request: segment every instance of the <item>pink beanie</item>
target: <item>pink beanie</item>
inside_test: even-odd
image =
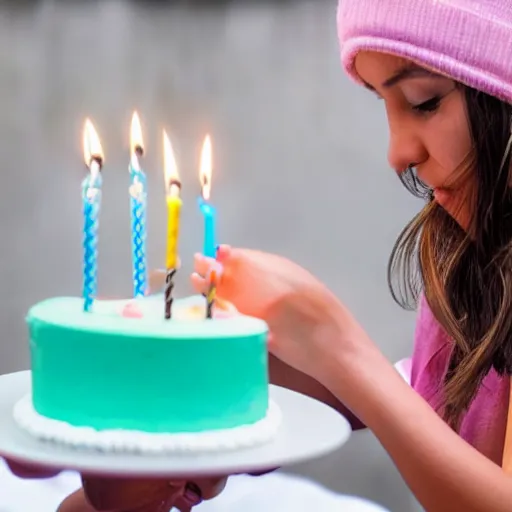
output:
[[[450,77],[457,81],[506,101],[512,104],[512,0],[340,0],[338,11],[338,29],[343,67],[355,81],[360,82],[354,67],[355,57],[360,50],[379,51],[403,57],[431,70]]]

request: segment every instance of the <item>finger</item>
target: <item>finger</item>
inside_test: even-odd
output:
[[[211,500],[220,494],[224,489],[227,481],[227,477],[212,477],[208,478],[198,479],[194,481],[189,481],[184,487],[183,492],[180,492],[179,495],[174,494],[169,502],[166,503],[166,506],[173,506],[181,512],[191,512],[194,507],[198,505],[204,500]]]
[[[200,504],[203,500],[201,491],[195,483],[189,482],[185,486],[181,495],[171,504],[181,512],[191,512],[194,507]]]
[[[207,257],[197,252],[194,256],[194,271],[200,275],[205,276],[208,274],[211,268],[216,261],[212,258]]]
[[[214,498],[220,494],[224,489],[226,485],[227,481],[227,477],[210,477],[212,478],[197,479],[187,485],[186,490],[190,491],[191,489],[194,491],[194,488],[191,484],[195,484],[200,491],[200,494],[203,500],[210,500]],[[197,492],[196,488],[194,492]]]
[[[64,499],[59,506],[56,512],[97,512],[87,501],[84,494],[83,489],[79,489]]]
[[[216,260],[212,258],[208,258],[201,254],[196,254],[194,258],[194,271],[198,274],[206,278],[211,279],[211,275],[215,275],[215,279],[218,283],[222,277],[224,266]]]
[[[232,254],[232,250],[231,246],[227,245],[219,245],[217,249],[217,253],[216,256],[217,261],[224,263],[229,260]]]
[[[202,294],[206,294],[208,290],[209,285],[206,279],[201,276],[197,273],[193,273],[191,276],[192,287],[193,286],[197,293]]]
[[[32,465],[28,465],[10,460],[6,459],[6,463],[12,473],[19,478],[26,479],[38,479],[51,478],[59,474],[61,470],[46,468],[42,466]]]
[[[169,485],[168,495],[166,499],[161,503],[157,509],[153,507],[146,512],[168,512],[177,509],[181,512],[190,512],[191,507],[182,510],[180,507],[180,502],[183,495],[183,491],[185,482],[178,483],[171,482]]]
[[[257,477],[265,475],[273,472],[279,469],[280,468],[272,468],[270,469],[247,473],[251,476]]]

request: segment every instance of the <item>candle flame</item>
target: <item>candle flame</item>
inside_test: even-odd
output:
[[[210,198],[211,187],[212,167],[212,146],[211,139],[210,135],[206,135],[201,152],[200,169],[200,180],[201,186],[202,196],[205,201]]]
[[[164,162],[164,171],[165,185],[169,195],[172,191],[172,189],[177,189],[178,193],[181,185],[177,166],[175,158],[173,149],[169,138],[165,130],[163,132]]]
[[[144,145],[143,141],[141,124],[139,116],[135,110],[132,117],[130,135],[130,148],[132,154],[143,153],[144,151]]]
[[[104,160],[104,156],[99,137],[92,123],[88,117],[84,122],[83,141],[83,145],[84,159],[87,167],[90,167],[93,161],[97,161],[101,166]]]

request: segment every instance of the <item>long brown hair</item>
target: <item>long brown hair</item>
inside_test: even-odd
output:
[[[465,199],[471,215],[469,228],[465,232],[432,197],[427,187],[418,180],[412,167],[400,176],[402,181],[411,192],[428,200],[427,204],[402,232],[393,249],[388,268],[388,281],[395,301],[407,309],[415,308],[420,294],[424,293],[427,302],[437,320],[455,343],[443,385],[442,402],[439,406],[439,412],[452,427],[457,430],[462,416],[471,403],[484,377],[493,368],[501,375],[512,375],[512,170],[509,143],[511,134],[512,106],[484,93],[461,85],[464,91],[467,116],[473,145],[470,161],[466,162],[464,175],[468,184]]]

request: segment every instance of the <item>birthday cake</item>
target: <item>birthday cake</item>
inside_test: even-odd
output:
[[[32,392],[15,405],[14,418],[21,427],[40,439],[75,447],[109,451],[160,453],[238,449],[269,441],[279,426],[279,411],[269,398],[267,355],[267,325],[260,320],[238,314],[226,314],[225,308],[218,308],[214,318],[206,319],[204,298],[200,296],[174,300],[172,321],[164,320],[162,313],[163,296],[155,295],[132,301],[112,301],[96,300],[92,311],[84,312],[82,298],[56,298],[43,301],[30,309],[27,320],[29,330],[32,371]]]
[[[166,264],[164,273],[156,273],[157,287],[153,286],[147,272],[146,239],[146,179],[140,160],[144,154],[139,117],[134,113],[131,132],[130,197],[134,299],[117,301],[97,299],[97,244],[104,158],[99,138],[91,121],[87,119],[84,126],[84,158],[88,172],[82,183],[83,224],[83,296],[48,299],[33,306],[27,315],[32,373],[32,390],[14,407],[14,417],[19,426],[40,439],[74,447],[110,451],[149,453],[189,452],[237,449],[265,442],[272,438],[279,425],[279,411],[269,398],[267,355],[267,326],[263,321],[239,314],[216,297],[217,273],[211,275],[208,296],[174,300],[174,276],[179,266],[178,243],[181,203],[181,185],[170,142],[164,130],[164,166],[168,213]],[[215,210],[208,201],[211,175],[211,141],[206,136],[202,154],[200,208],[205,222],[203,254],[215,258]]]

